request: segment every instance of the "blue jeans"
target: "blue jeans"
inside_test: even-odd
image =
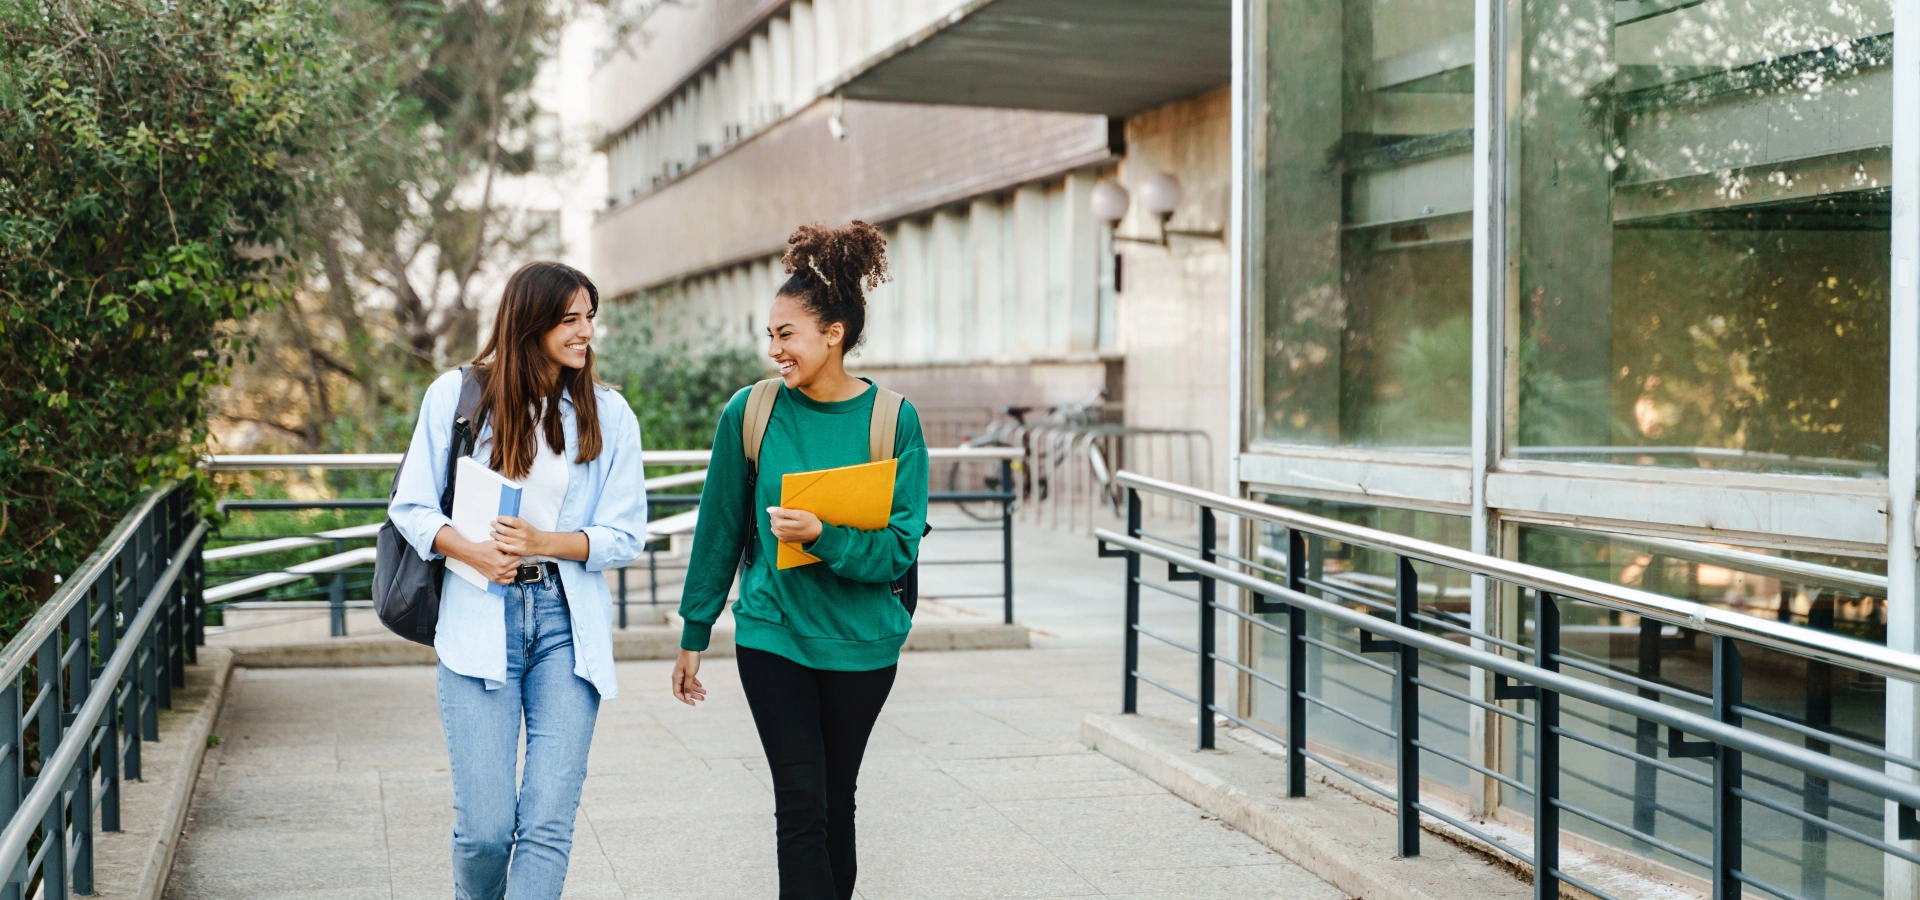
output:
[[[442,664],[438,670],[438,699],[449,751],[454,792],[453,870],[456,900],[550,900],[561,896],[568,866],[574,820],[581,793],[599,698],[592,685],[574,674],[574,650],[566,596],[557,576],[550,574],[541,583],[511,586],[504,601],[507,647],[506,684],[488,691],[481,679],[457,674]],[[515,781],[523,717],[527,733],[525,765],[517,791]]]

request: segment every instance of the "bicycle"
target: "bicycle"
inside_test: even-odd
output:
[[[1020,503],[1046,499],[1064,458],[1055,454],[1048,466],[1035,466],[1032,434],[1035,428],[1081,425],[1097,422],[1104,409],[1107,392],[1104,388],[1093,392],[1081,401],[1051,408],[1039,424],[1030,426],[1025,419],[1035,408],[1030,406],[1005,406],[998,411],[1007,418],[989,423],[985,432],[977,436],[965,436],[959,445],[964,448],[997,447],[1019,447],[1023,455],[1011,463],[1013,490]],[[956,461],[947,472],[947,489],[952,492],[975,491],[1002,492],[1000,469],[996,469],[969,479],[963,462]],[[977,521],[996,521],[1002,514],[997,503],[957,504],[965,515]]]

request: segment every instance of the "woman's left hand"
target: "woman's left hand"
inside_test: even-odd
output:
[[[520,517],[500,516],[492,522],[493,540],[502,550],[523,557],[554,555],[546,548],[552,533],[538,530]]]
[[[823,524],[815,514],[802,510],[777,507],[769,507],[770,529],[778,540],[785,543],[809,543],[819,538],[822,532]]]

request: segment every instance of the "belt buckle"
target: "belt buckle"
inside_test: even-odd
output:
[[[517,567],[515,584],[529,584],[541,582],[544,577],[544,567],[538,564],[524,564]]]

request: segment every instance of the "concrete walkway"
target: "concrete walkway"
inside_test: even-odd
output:
[[[1021,597],[1053,636],[1029,650],[908,654],[871,746],[861,778],[861,896],[868,898],[1029,898],[1086,896],[1338,900],[1341,892],[1078,741],[1085,712],[1118,710],[1119,564],[1095,560],[1085,537],[1024,534]],[[236,670],[217,732],[224,741],[208,755],[167,895],[170,900],[451,897],[448,851],[451,796],[430,668]],[[676,704],[666,693],[669,662],[622,663],[622,696],[603,705],[576,835],[568,898],[756,898],[776,895],[771,788],[766,767],[731,660],[715,659],[702,672],[713,699],[696,710]],[[1170,597],[1148,603],[1150,618],[1175,634],[1192,607]],[[1143,695],[1143,710],[1183,721],[1193,714],[1172,700]],[[1169,650],[1147,653],[1154,666],[1191,668],[1191,659]]]

